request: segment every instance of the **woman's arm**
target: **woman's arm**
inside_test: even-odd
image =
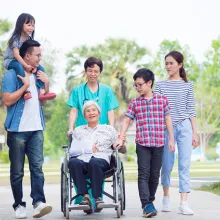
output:
[[[198,145],[198,141],[199,143],[198,138],[198,137],[196,125],[196,117],[192,117],[190,120],[192,127],[193,134],[193,138],[192,142],[193,148],[196,148]]]

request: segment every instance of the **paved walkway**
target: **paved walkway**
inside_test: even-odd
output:
[[[156,199],[155,204],[159,211],[158,216],[151,219],[160,220],[160,219],[167,220],[220,220],[220,196],[215,195],[207,192],[196,191],[192,191],[189,197],[189,202],[192,208],[195,212],[195,216],[186,216],[177,214],[177,209],[179,202],[178,188],[171,188],[172,208],[172,212],[168,213],[164,213],[160,212],[160,204],[162,192],[161,188],[159,186]],[[142,212],[139,199],[137,187],[137,183],[127,183],[126,186],[126,209],[124,215],[120,218],[126,220],[133,220],[144,219],[142,216]],[[53,212],[41,219],[48,220],[56,220],[65,219],[62,214],[60,210],[60,185],[46,185],[45,189],[47,200],[53,207]],[[14,212],[11,205],[13,201],[11,190],[10,186],[2,186],[0,189],[0,220],[10,220],[14,219]],[[104,219],[108,220],[117,219],[116,215],[116,211],[113,209],[105,209],[100,213],[96,213],[91,215],[87,215],[80,211],[70,211],[70,219],[79,220],[89,219],[90,220],[100,219]],[[27,203],[27,208],[28,220],[32,219],[32,209],[30,195],[30,186],[24,186],[24,197]],[[109,184],[106,184],[106,191],[112,192]],[[105,201],[108,201],[106,197]]]

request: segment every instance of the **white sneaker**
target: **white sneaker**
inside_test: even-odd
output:
[[[34,208],[34,213],[33,218],[39,218],[45,215],[46,215],[51,212],[52,208],[53,207],[48,204],[41,202],[36,206],[38,207]]]
[[[164,212],[171,212],[170,204],[169,197],[168,196],[164,196],[162,202],[162,207],[161,211]]]
[[[18,205],[18,206],[15,211],[15,218],[18,219],[23,219],[27,218],[26,212],[26,208],[24,206]]]
[[[182,202],[178,208],[178,212],[179,214],[188,215],[194,215],[194,211],[193,213],[192,209],[190,209],[190,208],[187,203],[188,202]]]

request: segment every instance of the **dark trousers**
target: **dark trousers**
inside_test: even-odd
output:
[[[109,169],[110,169],[110,167],[106,160],[92,157],[89,162],[90,163],[87,163],[77,158],[71,158],[69,162],[69,170],[72,177],[77,188],[79,194],[81,195],[88,194],[88,190],[86,180],[88,176],[90,180],[92,188],[92,194],[95,199],[99,197],[101,197],[102,191],[102,185],[104,176],[104,172]]]
[[[23,132],[8,132],[7,137],[7,144],[9,148],[10,168],[10,178],[11,186],[15,202],[14,201],[13,208],[15,208],[19,205],[26,206],[26,203],[22,201],[23,195],[22,182],[24,174],[24,169],[25,153],[28,158],[29,164],[31,183],[31,196],[33,200],[33,205],[40,201],[42,202],[46,202],[45,199],[43,187],[44,187],[44,175],[42,170],[43,160],[43,143],[44,139],[43,135],[43,131]]]
[[[143,208],[149,203],[153,202],[155,199],[155,194],[158,186],[160,173],[161,165],[162,165],[163,147],[148,147],[142,146],[137,144],[136,147],[137,158],[138,168],[138,182],[139,196],[142,204],[142,208]]]

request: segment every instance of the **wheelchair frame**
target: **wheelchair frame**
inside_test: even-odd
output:
[[[125,189],[124,170],[122,161],[120,160],[119,153],[118,149],[116,148],[111,156],[110,170],[104,171],[104,177],[103,182],[113,182],[112,186],[113,188],[113,195],[108,193],[103,190],[102,193],[106,196],[113,200],[113,204],[99,204],[97,208],[115,208],[117,215],[118,219],[122,215],[126,205],[125,200]],[[69,155],[69,147],[65,145],[62,147],[66,154],[65,155],[64,160],[61,165],[61,210],[66,218],[69,219],[69,212],[72,210],[87,210],[91,207],[82,205],[72,205],[73,200],[80,196],[79,193],[72,197],[73,186],[74,182],[70,175],[68,167]],[[91,183],[87,182],[89,189],[91,188]],[[109,179],[110,176],[113,179]]]

